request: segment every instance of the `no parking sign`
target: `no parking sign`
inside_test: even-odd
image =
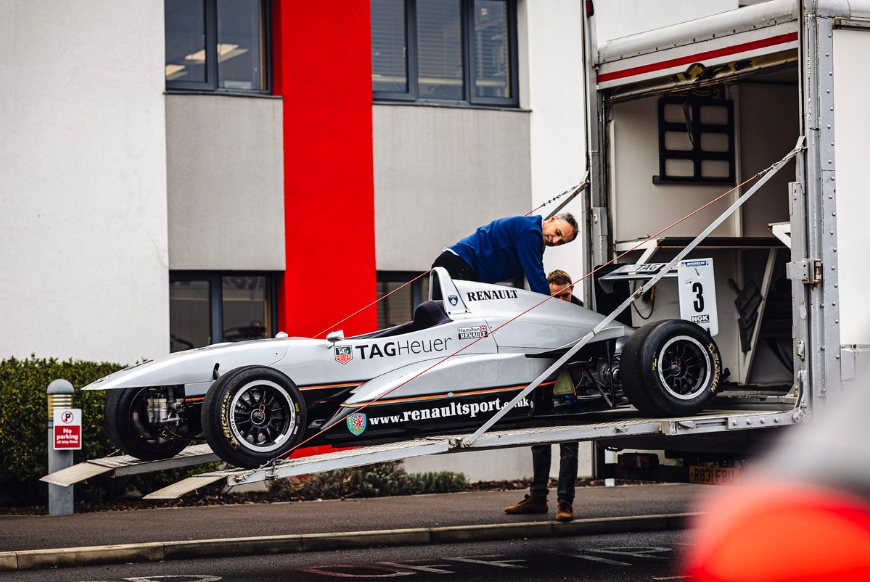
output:
[[[53,448],[56,450],[80,450],[82,447],[81,430],[81,409],[69,409],[57,408],[53,410]]]

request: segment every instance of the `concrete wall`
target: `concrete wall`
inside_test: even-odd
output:
[[[373,108],[373,126],[377,270],[427,270],[445,246],[453,244],[482,225],[501,217],[527,213],[531,208],[529,113],[524,111],[494,110],[375,104]]]
[[[582,181],[586,169],[584,117],[584,70],[582,56],[582,37],[583,3],[572,0],[555,0],[551,2],[521,2],[519,6],[526,28],[520,38],[525,40],[528,63],[527,81],[528,93],[522,105],[532,110],[530,132],[532,202],[535,207]],[[565,247],[547,249],[544,256],[545,273],[557,268],[565,270],[576,280],[583,276],[583,235]],[[585,221],[581,193],[563,210],[571,212],[582,226]],[[540,212],[545,216],[557,207],[561,201],[543,208]]]
[[[212,270],[268,270],[281,271],[285,269],[282,103],[280,99],[207,95],[166,95],[166,132],[169,227],[169,264],[171,269]]]
[[[0,128],[0,263],[3,275],[0,279],[0,356],[77,358],[126,363],[167,353],[169,347],[164,92],[164,37],[163,2],[159,0],[119,3],[109,0],[6,0],[0,4]]]
[[[409,473],[434,471],[451,471],[464,473],[471,482],[486,481],[497,481],[528,478],[533,478],[532,459],[530,447],[449,454],[406,459],[403,464]],[[579,443],[578,454],[578,477],[592,477],[592,443],[588,441]],[[558,478],[560,453],[558,444],[552,446],[550,477]],[[550,501],[555,501],[555,490],[550,495]]]

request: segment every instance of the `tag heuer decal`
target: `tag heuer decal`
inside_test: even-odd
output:
[[[353,359],[352,349],[351,346],[334,346],[334,357],[336,361],[342,364],[346,364]]]
[[[365,430],[367,422],[366,415],[363,413],[353,413],[347,417],[346,421],[348,429],[354,436],[358,436]]]
[[[472,326],[468,327],[458,327],[458,336],[460,340],[475,339],[484,337],[487,334],[488,330],[487,326]]]
[[[448,295],[448,300],[451,305],[452,306],[456,306],[458,303],[458,296],[454,295]]]

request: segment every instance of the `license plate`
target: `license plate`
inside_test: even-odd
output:
[[[689,466],[689,482],[697,484],[720,485],[729,485],[734,484],[739,480],[741,469],[737,468],[709,467],[699,466]]]

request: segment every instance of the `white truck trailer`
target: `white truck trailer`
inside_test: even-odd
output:
[[[657,269],[638,265],[667,262],[753,185],[747,183],[720,202],[682,220],[660,236],[649,237],[782,159],[803,136],[804,149],[737,211],[718,223],[688,258],[712,258],[715,263],[719,346],[728,384],[712,409],[696,417],[655,419],[613,410],[577,424],[433,437],[280,462],[258,469],[219,471],[196,476],[147,497],[168,499],[221,479],[236,484],[422,455],[579,440],[595,441],[598,476],[640,476],[636,470],[604,463],[604,448],[663,450],[685,460],[681,468],[653,468],[657,479],[689,480],[689,464],[731,463],[744,457],[759,443],[778,435],[779,427],[801,423],[849,388],[857,389],[870,364],[870,302],[863,301],[862,286],[867,277],[861,253],[870,233],[863,223],[870,214],[870,197],[864,195],[861,174],[870,161],[870,113],[863,107],[870,69],[870,0],[773,0],[760,4],[611,41],[599,47],[595,40],[594,5],[586,1],[587,107],[589,188],[585,203],[587,272],[622,254],[620,271],[586,281],[585,296],[604,314],[631,296],[639,297],[620,317],[629,325],[681,316],[675,278],[638,288]],[[199,444],[171,460],[148,463],[119,457],[90,461],[44,479],[64,486],[100,473],[126,474],[213,461],[211,451]]]
[[[870,307],[861,290],[868,279],[863,249],[870,241],[865,221],[870,215],[870,200],[863,177],[870,161],[870,113],[865,106],[870,74],[870,2],[862,0],[774,0],[596,45],[594,6],[587,2],[588,119],[591,183],[589,207],[588,267],[599,265],[781,158],[802,135],[807,148],[703,243],[695,256],[712,256],[716,266],[719,325],[718,344],[733,387],[719,398],[745,405],[763,400],[792,401],[798,418],[824,411],[826,404],[851,386],[862,388],[857,379],[868,369],[867,345],[870,341]],[[608,440],[607,446],[732,453],[740,449],[726,434],[710,433],[670,440],[659,436]],[[663,236],[647,242],[626,259],[636,263],[664,260],[719,213],[714,206],[675,226]],[[636,301],[632,324],[674,316],[679,307],[674,285],[666,282],[649,301]],[[586,294],[607,303],[598,284],[590,284]]]

